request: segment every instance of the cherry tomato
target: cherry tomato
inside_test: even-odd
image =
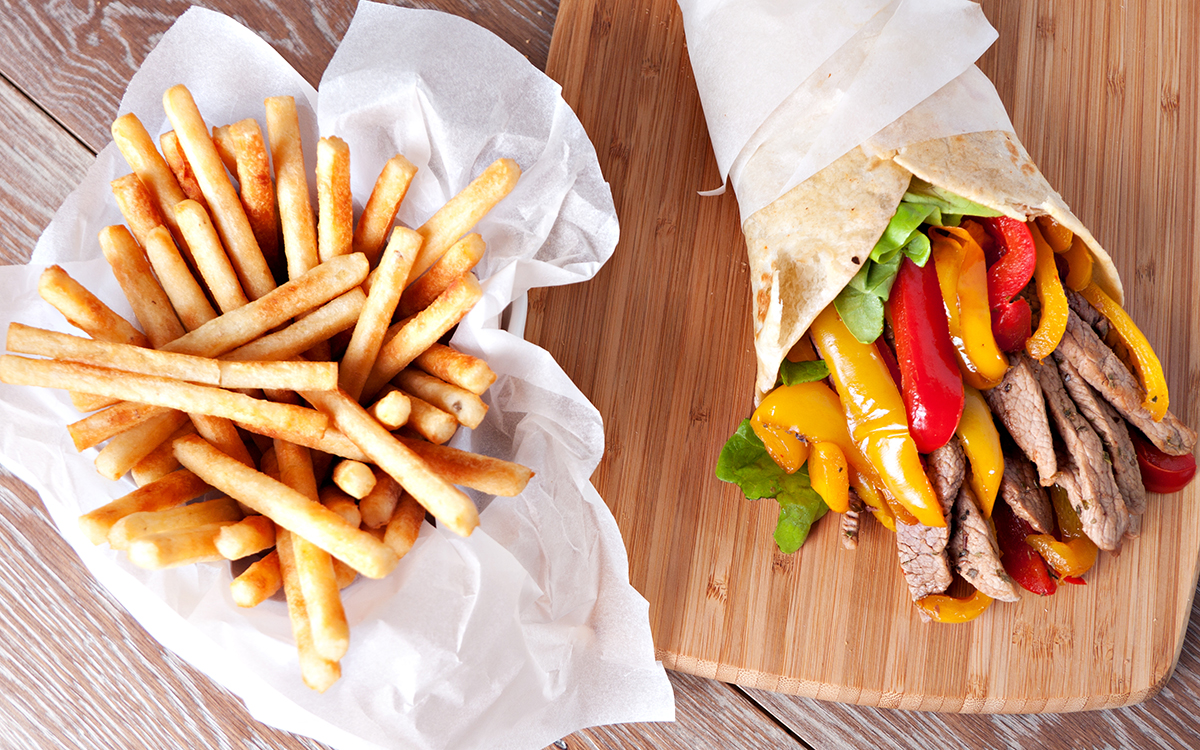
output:
[[[1133,441],[1143,482],[1148,491],[1166,494],[1177,492],[1189,484],[1195,475],[1197,466],[1194,455],[1174,456],[1160,450],[1139,433],[1131,430],[1131,437]]]

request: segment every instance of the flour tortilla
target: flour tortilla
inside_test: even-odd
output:
[[[757,404],[776,384],[780,363],[818,314],[848,284],[884,232],[913,176],[1024,222],[1046,214],[1080,236],[1093,253],[1095,281],[1119,301],[1123,299],[1122,285],[1109,255],[1051,187],[1014,134],[1002,131],[985,131],[915,143],[895,151],[879,152],[867,146],[859,146],[746,220],[743,226],[750,264],[757,369],[755,400]]]

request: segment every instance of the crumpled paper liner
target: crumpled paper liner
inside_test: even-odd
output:
[[[612,199],[586,135],[554,84],[496,36],[465,20],[439,13],[362,3],[323,78],[319,95],[259,37],[222,14],[192,8],[164,36],[129,84],[120,112],[136,112],[153,136],[170,128],[161,108],[161,92],[174,83],[188,84],[210,126],[255,116],[264,127],[263,98],[290,94],[297,98],[311,178],[317,133],[339,135],[351,145],[352,189],[360,208],[386,158],[401,151],[420,168],[398,219],[415,227],[497,157],[513,157],[525,171],[517,187],[477,228],[489,246],[478,272],[486,295],[459,327],[453,344],[487,360],[500,377],[485,397],[491,408],[481,428],[460,431],[453,445],[526,464],[538,472],[521,497],[492,499],[477,495],[482,525],[466,540],[426,524],[413,550],[386,580],[360,580],[342,593],[352,636],[341,679],[323,695],[303,686],[285,606],[280,600],[242,611],[231,601],[229,565],[213,563],[156,572],[137,569],[120,553],[88,543],[78,530],[77,516],[134,489],[131,481],[107,482],[90,465],[97,450],[76,453],[64,425],[80,418],[61,392],[0,385],[0,462],[39,492],[57,526],[90,570],[157,640],[243,699],[254,716],[266,723],[343,748],[539,748],[578,729],[597,724],[674,719],[673,696],[664,671],[654,660],[647,603],[628,583],[627,557],[615,520],[589,480],[603,451],[602,418],[546,352],[499,327],[504,309],[531,287],[580,282],[593,276],[614,250],[619,232]],[[0,268],[0,325],[13,321],[70,332],[71,328],[36,293],[37,277],[47,264],[58,263],[118,312],[133,317],[99,250],[97,231],[121,222],[107,182],[130,171],[113,144],[103,151],[41,237],[29,266]]]

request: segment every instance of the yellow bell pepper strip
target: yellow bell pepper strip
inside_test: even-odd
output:
[[[1138,375],[1145,393],[1143,404],[1155,421],[1160,421],[1167,412],[1169,405],[1168,389],[1161,363],[1144,335],[1123,308],[1094,283],[1090,284],[1079,293],[1108,320],[1112,327],[1110,334],[1126,347],[1132,360],[1133,368]]]
[[[1070,503],[1066,493],[1061,487],[1051,486],[1050,491],[1051,498],[1058,520],[1062,541],[1056,540],[1053,536],[1046,534],[1034,534],[1026,537],[1027,544],[1037,551],[1060,579],[1077,578],[1083,575],[1094,565],[1098,555],[1098,548],[1084,533],[1080,519]]]
[[[989,408],[978,390],[966,385],[965,390],[964,411],[956,433],[959,437],[970,466],[969,483],[980,505],[981,512],[986,519],[991,517],[1004,469],[1004,462],[999,436]]]
[[[819,442],[812,449],[809,460],[809,472],[811,485],[833,512],[844,513],[849,510],[849,476],[846,456],[837,444],[829,442]]]
[[[1043,238],[1035,225],[1029,225],[1037,251],[1037,263],[1035,274],[1037,292],[1041,305],[1039,325],[1026,343],[1026,350],[1031,357],[1040,361],[1051,354],[1058,345],[1066,329],[1069,312],[1066,296],[1060,281],[1053,251]]]
[[[859,471],[867,474],[867,479],[878,481],[878,476],[863,453],[851,438],[842,404],[836,393],[820,380],[778,387],[767,396],[751,416],[751,427],[767,447],[768,452],[784,470],[793,473],[809,458],[811,446],[822,442],[833,443],[841,449],[847,461]],[[774,450],[781,451],[777,457],[769,440],[777,442]]]
[[[752,419],[751,424],[753,431],[763,443],[768,453],[778,466],[789,474],[793,474],[803,466],[808,459],[810,451],[808,445],[781,425],[763,423]]]
[[[944,594],[934,594],[926,596],[916,602],[916,606],[929,616],[933,621],[944,623],[961,623],[971,621],[983,613],[992,604],[992,598],[976,589],[970,596],[961,599]]]
[[[1036,216],[1035,222],[1043,237],[1057,255],[1066,252],[1073,244],[1074,235],[1072,231],[1048,215]]]
[[[951,338],[965,382],[978,389],[988,389],[999,384],[1007,370],[1008,362],[997,345],[992,330],[988,296],[986,260],[982,248],[967,231],[960,228],[943,227],[930,230],[933,257],[947,315]]]
[[[846,327],[833,307],[829,306],[818,315],[810,329],[813,342],[824,358],[841,401],[851,436],[882,480],[882,484],[922,525],[942,527],[946,524],[940,505],[921,464],[920,456],[908,430],[903,400],[875,346],[858,342]]]
[[[1062,256],[1067,263],[1068,273],[1064,281],[1065,285],[1075,291],[1081,291],[1091,283],[1093,268],[1093,259],[1089,250],[1081,238],[1076,236],[1070,247]]]

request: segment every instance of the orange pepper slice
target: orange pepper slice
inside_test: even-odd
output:
[[[1036,288],[1041,305],[1040,321],[1037,328],[1026,343],[1026,350],[1030,356],[1040,361],[1051,354],[1058,345],[1065,331],[1069,313],[1069,309],[1062,284],[1059,278],[1053,251],[1042,236],[1035,223],[1028,225],[1037,249],[1037,265],[1035,271]]]
[[[970,596],[961,599],[943,594],[937,594],[929,595],[917,601],[916,605],[935,621],[945,623],[959,623],[971,621],[983,613],[991,604],[992,598],[976,589]]]
[[[991,517],[1004,469],[1004,462],[999,435],[989,408],[978,390],[966,385],[965,390],[964,411],[956,433],[960,438],[971,469],[968,480],[985,518]]]
[[[1081,238],[1076,236],[1071,246],[1063,255],[1068,267],[1068,272],[1064,284],[1075,291],[1081,291],[1091,283],[1093,268],[1093,259],[1089,250]]]
[[[1064,253],[1071,247],[1074,236],[1073,232],[1048,215],[1036,216],[1035,221],[1044,238],[1056,254]]]
[[[1079,292],[1113,325],[1110,335],[1114,335],[1127,349],[1132,360],[1133,368],[1139,377],[1145,392],[1143,404],[1155,421],[1161,421],[1169,406],[1169,396],[1165,375],[1159,360],[1145,336],[1122,307],[1103,291],[1093,282]]]
[[[809,459],[809,473],[811,486],[822,498],[828,507],[835,512],[844,513],[849,509],[849,477],[846,457],[838,445],[831,442],[819,442],[813,447]]]
[[[986,258],[982,249],[969,232],[960,228],[942,227],[930,232],[932,254],[941,288],[951,336],[965,383],[981,390],[997,386],[1007,372],[1008,362],[996,343],[993,333],[988,297]]]

